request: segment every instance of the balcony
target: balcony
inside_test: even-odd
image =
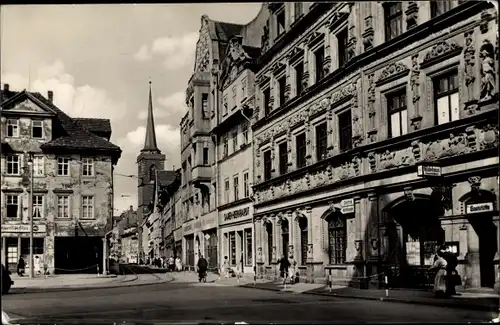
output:
[[[212,168],[209,166],[195,166],[192,170],[192,181],[194,186],[198,188],[200,188],[200,186],[207,186],[211,183],[212,175]]]

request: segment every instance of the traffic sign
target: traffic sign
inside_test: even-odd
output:
[[[342,200],[340,204],[342,208],[343,207],[354,206],[354,199],[352,198],[348,199],[346,199]]]
[[[209,234],[205,234],[204,238],[207,240],[209,240],[211,236]]]
[[[354,213],[355,209],[355,207],[353,206],[345,206],[347,207],[342,207],[341,209],[341,213],[344,214],[349,214]]]

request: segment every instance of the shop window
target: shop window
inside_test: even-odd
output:
[[[236,265],[236,239],[235,232],[230,232],[229,235],[229,242],[230,260],[230,265]]]
[[[459,118],[459,107],[458,76],[456,70],[452,72],[438,77],[434,79],[435,103],[435,109],[437,124],[439,125],[460,119]]]
[[[308,241],[308,222],[307,218],[303,217],[299,219],[300,239],[300,249],[301,255],[300,259],[301,265],[306,265],[307,261]]]
[[[19,259],[18,253],[18,249],[17,245],[15,246],[8,246],[7,249],[7,260],[8,264],[17,264]]]
[[[407,134],[407,103],[406,90],[405,90],[394,93],[387,96],[387,106],[389,117],[389,138],[397,137],[402,135]]]
[[[403,19],[402,2],[395,1],[393,2],[386,2],[384,10],[385,21],[386,31],[386,42],[402,34],[403,30]]]
[[[252,259],[253,257],[252,235],[252,229],[245,229],[244,233],[245,237],[245,247],[246,253],[245,264],[248,266],[252,265],[253,263]]]
[[[334,213],[327,219],[328,225],[328,231],[329,253],[329,264],[344,264],[346,260],[346,249],[347,237],[345,217],[339,213]]]
[[[33,238],[33,254],[36,255],[43,254],[44,252],[44,238]],[[28,238],[21,238],[21,255],[24,256],[29,256],[30,252],[30,239]],[[26,260],[27,263],[29,263],[29,260]]]

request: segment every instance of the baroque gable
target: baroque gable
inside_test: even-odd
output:
[[[211,45],[210,28],[208,17],[202,15],[201,27],[199,33],[199,39],[197,43],[196,48],[195,64],[194,71],[206,72],[210,72],[211,55],[210,50]]]
[[[44,105],[40,103],[25,92],[21,92],[10,100],[2,105],[2,113],[14,113],[22,115],[24,114],[49,115],[54,115],[54,112]]]
[[[250,59],[250,57],[243,48],[241,36],[235,36],[230,40],[228,48],[226,52],[222,70],[222,74],[223,86],[224,88],[228,86],[234,81],[242,70],[245,62]]]

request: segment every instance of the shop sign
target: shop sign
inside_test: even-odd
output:
[[[466,207],[466,214],[471,214],[485,212],[489,212],[494,210],[494,206],[492,202],[488,202],[484,203],[468,204]]]
[[[1,226],[1,231],[4,233],[29,233],[31,229],[31,226],[22,224],[21,225],[3,224]],[[36,233],[45,233],[46,231],[46,225],[33,225],[33,232]]]
[[[249,207],[245,207],[247,208],[244,208],[232,211],[224,214],[223,217],[223,221],[226,222],[241,218],[247,216],[249,213]]]
[[[347,207],[354,206],[354,199],[350,198],[351,199],[346,199],[342,200],[340,204],[342,208],[343,207]]]
[[[344,214],[350,214],[354,213],[355,209],[355,207],[353,206],[345,206],[347,207],[342,207],[341,209],[341,213]]]
[[[418,165],[417,170],[417,176],[422,177],[440,177],[442,173],[442,170],[440,166],[426,165]]]

